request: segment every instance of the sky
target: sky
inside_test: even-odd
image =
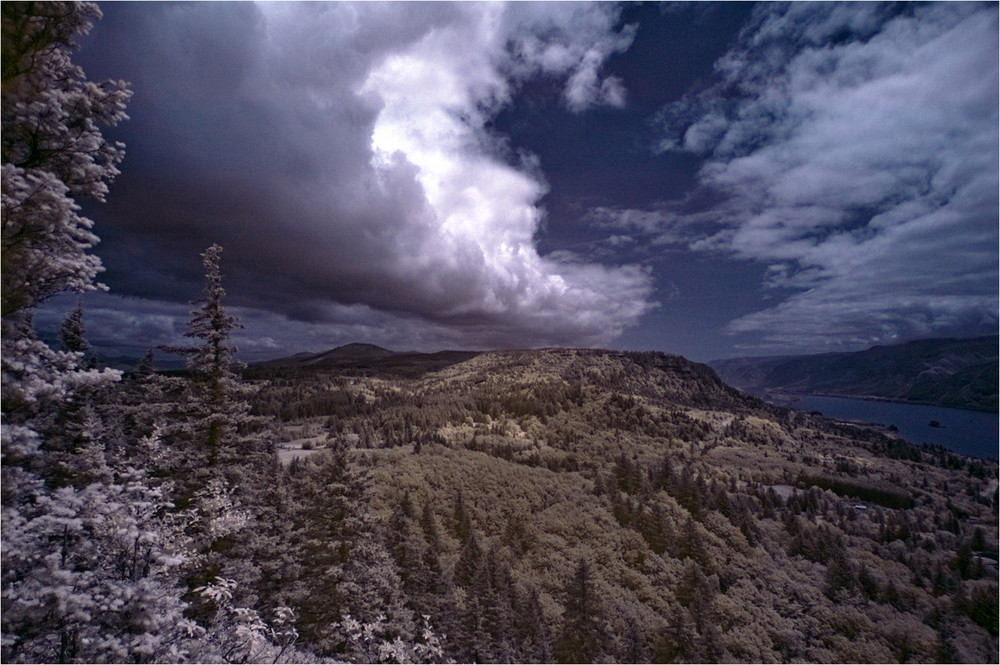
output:
[[[134,91],[127,121],[104,134],[126,144],[126,156],[106,202],[83,205],[102,241],[97,247],[109,292],[82,298],[89,339],[99,353],[139,355],[153,345],[178,343],[202,286],[201,251],[221,243],[227,308],[245,324],[233,340],[250,362],[361,341],[399,350],[526,348],[558,346],[658,350],[702,361],[724,357],[849,351],[921,338],[997,334],[998,323],[998,4],[952,4],[530,2],[102,3],[103,15],[74,57],[91,80],[124,79]],[[38,312],[39,326],[54,328],[78,297],[65,295]]]

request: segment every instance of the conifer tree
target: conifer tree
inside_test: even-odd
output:
[[[593,662],[606,651],[608,640],[602,608],[595,591],[589,563],[585,559],[581,558],[572,577],[567,586],[562,628],[553,653],[557,661],[563,663],[586,663]]]
[[[129,93],[122,82],[90,83],[70,60],[75,36],[85,33],[100,13],[94,4],[23,2],[2,4],[2,250],[3,442],[2,657],[5,662],[94,662],[180,659],[187,625],[181,615],[183,604],[176,589],[169,529],[158,521],[167,502],[141,472],[110,456],[99,416],[81,395],[118,379],[117,371],[82,368],[81,337],[74,330],[66,352],[54,351],[36,337],[30,325],[34,308],[58,292],[93,290],[101,262],[88,251],[98,241],[73,198],[102,198],[122,156],[122,145],[105,142],[98,127],[122,120]],[[81,404],[78,431],[65,431],[64,404]]]
[[[223,248],[214,243],[201,255],[205,272],[204,292],[198,308],[193,311],[185,336],[199,341],[198,346],[173,348],[168,349],[187,356],[187,367],[192,372],[191,424],[197,444],[204,446],[209,466],[215,466],[219,461],[223,446],[233,446],[237,428],[249,421],[249,406],[245,400],[250,390],[238,373],[244,366],[236,357],[237,348],[230,343],[231,332],[243,326],[238,318],[227,313],[222,301],[226,293],[222,285],[221,260]]]
[[[463,544],[459,557],[455,565],[454,574],[454,578],[457,583],[463,586],[469,587],[475,582],[480,572],[480,567],[482,560],[482,550],[478,537],[475,533],[471,533]]]
[[[349,466],[346,443],[338,439],[325,451],[301,463],[295,476],[294,499],[297,506],[293,538],[297,542],[302,569],[300,578],[288,595],[289,602],[298,609],[297,626],[303,639],[320,653],[331,654],[346,640],[344,635],[330,632],[329,627],[347,614],[362,622],[374,622],[382,614],[384,621],[382,629],[390,640],[398,636],[408,639],[413,629],[412,618],[403,605],[402,584],[391,557],[377,535],[374,517],[368,512],[365,491],[365,479]]]
[[[130,94],[123,82],[90,83],[69,59],[77,35],[86,33],[100,13],[95,5],[57,2],[47,3],[6,3],[2,8],[2,138],[0,144],[2,159],[2,287],[0,291],[2,302],[2,344],[5,446],[28,451],[36,447],[29,430],[37,433],[51,415],[51,406],[59,403],[77,387],[114,381],[119,374],[112,371],[85,371],[79,354],[56,352],[37,339],[31,325],[35,308],[54,295],[67,290],[84,291],[99,288],[94,279],[101,269],[99,259],[89,252],[98,239],[90,230],[93,222],[80,216],[74,197],[102,199],[123,155],[123,146],[106,142],[100,134],[100,125],[112,125],[125,118],[124,108]]]
[[[472,534],[472,520],[471,515],[465,505],[461,491],[457,495],[451,522],[453,531],[455,535],[463,544],[469,539]]]
[[[105,141],[99,127],[113,125],[126,118],[125,106],[131,94],[122,81],[87,82],[81,69],[69,60],[76,36],[87,32],[101,13],[95,4],[60,2],[6,3],[2,9],[2,159],[3,163],[2,310],[5,338],[12,333],[11,326],[29,329],[34,306],[64,290],[88,291],[98,287],[94,280],[101,269],[100,260],[88,251],[99,241],[91,231],[92,222],[81,216],[75,198],[94,198],[102,202],[124,153],[124,145]]]
[[[519,640],[520,658],[526,662],[536,662],[541,663],[552,662],[552,637],[551,630],[544,614],[537,587],[532,585],[529,589],[515,616],[515,632]]]
[[[65,320],[60,329],[60,340],[64,349],[71,352],[85,352],[91,347],[85,336],[86,330],[83,321],[83,311],[81,306],[78,302]]]
[[[439,595],[443,587],[442,572],[437,550],[438,544],[433,514],[429,512],[429,505],[425,504],[423,513],[418,523],[416,509],[406,493],[401,503],[397,506],[389,520],[386,539],[389,550],[396,562],[408,605],[417,619],[423,615],[438,616],[440,600]]]
[[[51,350],[31,329],[35,307],[59,292],[95,290],[101,261],[89,251],[98,240],[74,199],[86,197],[102,200],[122,158],[123,146],[104,141],[99,128],[125,119],[124,106],[130,94],[123,82],[90,83],[69,58],[76,36],[87,32],[100,12],[94,4],[67,2],[17,2],[2,4],[2,212],[2,425],[2,557],[0,571],[3,600],[1,654],[3,662],[212,662],[217,644],[256,641],[266,633],[247,629],[248,625],[218,624],[209,632],[186,618],[178,569],[186,536],[180,528],[192,515],[173,511],[168,484],[154,483],[141,465],[160,457],[160,430],[153,424],[140,439],[125,447],[123,423],[113,412],[118,405],[106,392],[121,376],[116,370],[83,367],[85,341],[80,308],[72,312],[61,333],[65,351]]]

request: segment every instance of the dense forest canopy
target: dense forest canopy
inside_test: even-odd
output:
[[[215,244],[204,251],[205,290],[189,321],[183,373],[157,373],[153,352],[127,373],[102,368],[88,352],[84,309],[68,311],[57,349],[41,341],[32,328],[32,311],[57,292],[95,289],[100,263],[90,250],[99,239],[76,200],[104,197],[125,148],[104,140],[100,129],[124,120],[129,91],[123,82],[90,83],[69,58],[75,41],[101,13],[89,3],[3,3],[2,657],[5,662],[707,662],[722,661],[982,662],[997,660],[997,465],[932,448],[916,447],[882,432],[773,407],[728,387],[709,368],[672,355],[571,349],[490,352],[412,361],[404,371],[355,358],[350,367],[277,365],[243,368],[228,337],[240,322],[224,309],[224,250]]]

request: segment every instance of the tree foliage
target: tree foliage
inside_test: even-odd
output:
[[[223,301],[226,292],[222,285],[221,260],[223,249],[219,244],[213,244],[201,255],[205,273],[204,293],[199,306],[192,311],[185,336],[198,341],[197,345],[189,347],[167,347],[168,351],[186,356],[188,369],[192,379],[188,385],[186,411],[182,416],[187,420],[186,435],[194,440],[194,446],[206,453],[208,466],[215,466],[219,461],[221,453],[235,454],[234,447],[239,428],[247,425],[251,420],[246,399],[252,392],[252,387],[244,383],[240,372],[244,366],[236,357],[237,349],[230,341],[231,331],[243,327],[238,318],[227,313]]]
[[[69,58],[77,35],[86,33],[100,12],[95,5],[64,2],[7,3],[2,10],[2,148],[3,278],[2,313],[5,324],[13,317],[30,318],[30,309],[53,295],[68,289],[82,291],[96,288],[94,279],[101,269],[99,259],[88,251],[99,239],[91,232],[92,222],[80,214],[75,199],[88,197],[103,200],[125,151],[121,144],[105,141],[99,129],[126,119],[125,107],[131,93],[122,81],[89,82]]]

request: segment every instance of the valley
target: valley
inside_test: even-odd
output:
[[[994,336],[969,339],[930,339],[889,346],[878,346],[859,352],[811,355],[737,358],[713,361],[709,364],[731,385],[754,392],[801,394],[884,399],[993,412],[998,412],[998,338]]]

